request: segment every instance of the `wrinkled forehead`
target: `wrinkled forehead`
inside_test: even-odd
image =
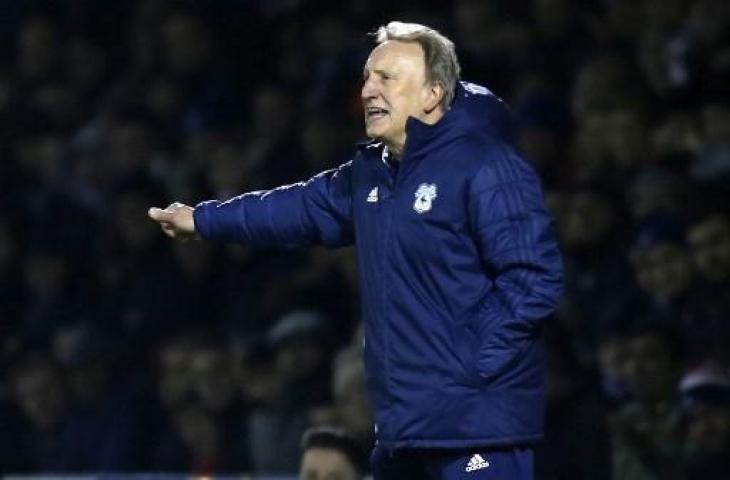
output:
[[[376,46],[371,52],[364,66],[364,71],[376,71],[380,70],[395,71],[402,71],[425,72],[425,56],[422,47],[416,42],[408,42],[393,40],[389,40]]]

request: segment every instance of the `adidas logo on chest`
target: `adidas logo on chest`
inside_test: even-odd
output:
[[[480,454],[476,454],[471,457],[465,469],[466,472],[470,472],[486,468],[490,466],[489,462],[483,458]]]

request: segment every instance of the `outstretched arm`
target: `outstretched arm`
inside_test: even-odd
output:
[[[332,247],[350,244],[353,240],[351,197],[351,161],[337,168],[323,172],[306,181],[269,190],[246,193],[224,202],[213,200],[200,203],[194,208],[180,204],[173,204],[165,210],[151,208],[150,216],[159,223],[166,234],[174,238],[186,239],[197,236],[211,241],[234,242],[263,246],[305,246],[319,244]]]

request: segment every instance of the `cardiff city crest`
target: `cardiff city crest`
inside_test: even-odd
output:
[[[413,208],[419,214],[430,211],[432,207],[433,200],[437,198],[437,188],[435,184],[431,184],[422,183],[418,187],[415,193],[415,200]]]

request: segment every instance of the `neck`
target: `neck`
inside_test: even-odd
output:
[[[385,144],[388,150],[389,155],[396,161],[400,161],[402,157],[403,150],[405,145],[405,135],[402,142],[394,142],[384,141]]]
[[[398,162],[402,157],[406,142],[407,137],[407,133],[404,132],[401,138],[392,141],[384,140],[384,142],[393,158]],[[428,125],[434,125],[443,117],[444,113],[439,106],[430,112],[414,118]]]

